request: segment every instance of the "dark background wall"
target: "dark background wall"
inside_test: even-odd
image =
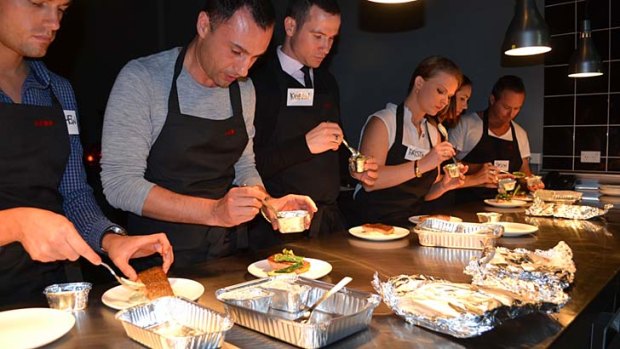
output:
[[[500,48],[504,33],[512,17],[514,2],[506,0],[421,0],[408,5],[376,5],[363,0],[340,0],[343,22],[340,37],[328,63],[340,83],[344,130],[353,143],[358,141],[360,129],[369,114],[384,107],[387,102],[399,102],[404,98],[410,75],[418,62],[426,56],[440,54],[452,58],[474,82],[474,92],[470,105],[471,109],[479,110],[485,107],[491,86],[498,77],[505,74],[514,74],[522,77],[527,86],[527,98],[518,121],[529,133],[532,151],[540,153],[542,148],[543,92],[543,57],[509,61],[501,55]],[[49,67],[72,80],[76,90],[80,107],[82,138],[86,146],[99,143],[102,119],[109,91],[119,70],[129,60],[188,42],[194,36],[196,17],[204,0],[75,0],[64,20],[61,30],[47,57]],[[273,0],[281,22],[286,4],[286,0]],[[282,31],[278,28],[274,41],[281,41]],[[538,1],[539,9],[543,12],[543,1]]]
[[[545,59],[544,118],[543,168],[549,170],[573,171],[602,173],[620,173],[620,3],[616,0],[596,0],[588,2],[588,15],[592,25],[592,39],[599,54],[603,61],[603,76],[580,79],[572,79],[567,76],[568,62],[577,45],[580,21],[584,18],[586,5],[583,1],[547,0],[545,9],[546,17],[552,36],[551,43],[554,49]],[[581,151],[599,151],[601,161],[597,163],[589,163],[581,162]]]

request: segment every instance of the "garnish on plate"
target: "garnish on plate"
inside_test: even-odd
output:
[[[271,276],[278,275],[289,273],[293,273],[300,274],[309,270],[310,266],[309,262],[305,260],[303,256],[296,256],[292,250],[283,249],[282,253],[277,253],[269,257],[268,261],[272,269],[272,270],[267,273]]]

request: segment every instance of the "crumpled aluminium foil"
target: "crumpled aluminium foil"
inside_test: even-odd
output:
[[[372,284],[376,291],[381,294],[385,303],[398,315],[402,317],[408,322],[432,330],[461,338],[477,336],[489,330],[506,320],[531,313],[538,310],[539,305],[527,297],[522,297],[508,291],[436,279],[422,275],[401,275],[393,277],[383,283],[376,272]]]
[[[546,303],[545,309],[557,311],[571,298],[563,291],[573,282],[576,270],[571,249],[565,242],[561,241],[551,250],[537,250],[533,252],[526,249],[519,248],[512,250],[501,247],[485,249],[481,258],[471,260],[463,273],[473,276],[472,283],[478,285],[506,290],[522,296],[532,297],[535,301]]]
[[[501,236],[504,230],[503,226],[495,224],[481,224],[475,223],[453,222],[443,220],[434,218],[429,218],[416,226],[416,229],[440,232],[451,233],[476,234],[483,234],[487,233],[496,236]]]
[[[606,204],[603,209],[591,206],[577,205],[572,205],[553,203],[545,203],[544,201],[537,197],[529,208],[525,210],[525,214],[533,216],[551,216],[559,218],[578,219],[588,219],[604,215],[614,206],[611,204]]]

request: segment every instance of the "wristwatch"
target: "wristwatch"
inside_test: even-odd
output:
[[[127,236],[128,232],[123,228],[119,226],[115,225],[108,227],[104,232],[101,238],[100,242],[101,250],[105,252],[107,252],[103,247],[102,245],[104,236],[111,233],[114,234],[123,236]]]

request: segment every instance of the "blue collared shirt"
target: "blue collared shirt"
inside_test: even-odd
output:
[[[95,200],[92,189],[87,183],[85,171],[82,160],[83,151],[80,140],[79,135],[69,135],[71,152],[63,176],[58,189],[63,198],[63,209],[67,218],[73,223],[77,230],[89,245],[97,251],[101,251],[100,243],[105,230],[114,224],[105,217]],[[28,60],[30,71],[23,85],[21,93],[22,103],[27,105],[52,106],[52,89],[64,110],[73,110],[77,112],[77,105],[73,89],[67,80],[49,71],[42,61]],[[13,103],[10,97],[0,90],[0,103]]]

